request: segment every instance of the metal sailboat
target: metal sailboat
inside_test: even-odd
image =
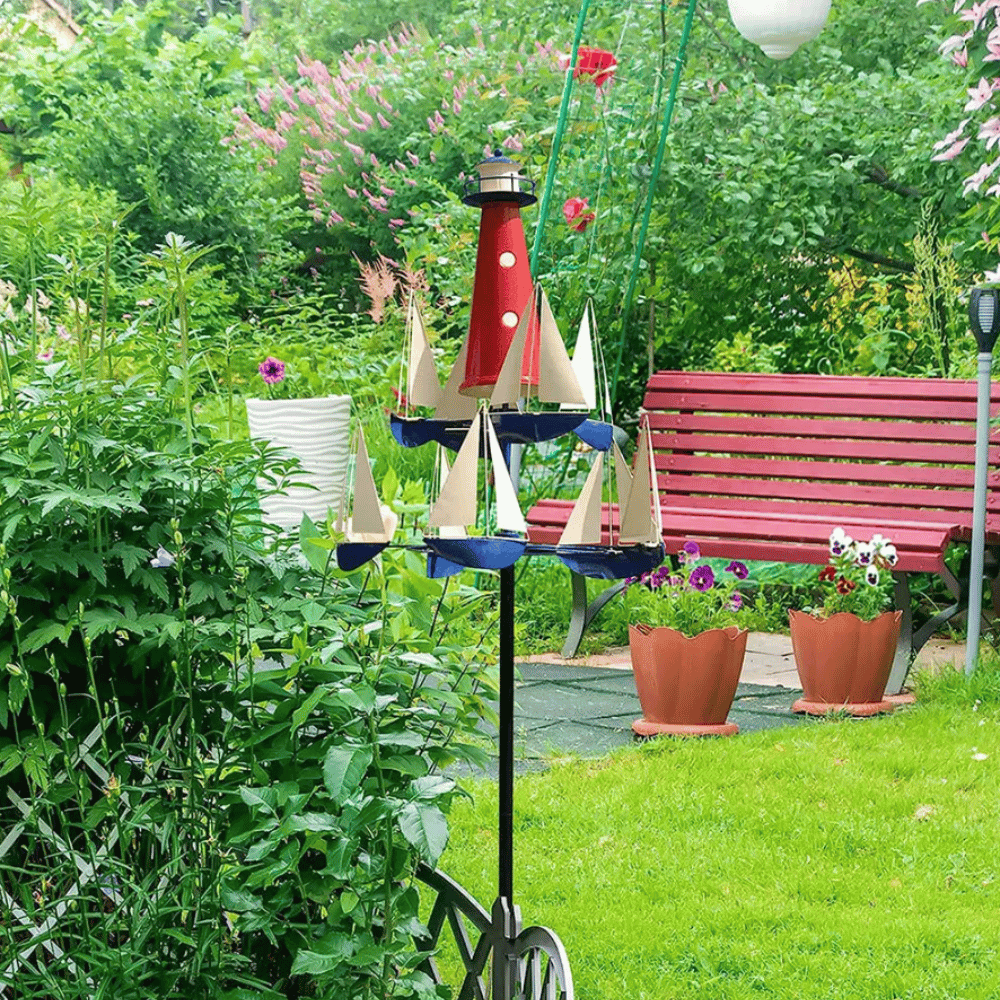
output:
[[[527,529],[490,414],[483,407],[472,421],[445,482],[430,512],[424,542],[432,557],[432,575],[449,575],[433,565],[434,556],[453,566],[452,572],[462,568],[497,570],[511,566],[525,552]],[[479,489],[479,458],[485,459],[487,471],[483,484],[485,493],[493,493],[482,504]]]
[[[336,556],[338,566],[341,570],[350,571],[357,568],[377,555],[391,542],[398,522],[398,515],[380,501],[372,473],[363,431],[359,424],[356,438],[353,489],[343,491],[335,527],[337,531],[344,534],[345,540],[337,545]],[[345,498],[349,491],[351,496],[351,512],[349,517],[344,518]]]
[[[660,565],[666,556],[662,536],[662,518],[657,492],[650,428],[647,419],[640,434],[634,473],[630,472],[616,442],[612,442],[619,504],[619,523],[616,533],[611,517],[611,507],[600,502],[604,468],[604,452],[599,452],[555,550],[555,554],[573,571],[587,577],[619,579],[640,575]]]

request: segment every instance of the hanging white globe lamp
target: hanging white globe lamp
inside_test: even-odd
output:
[[[826,22],[831,6],[831,0],[734,0],[728,0],[730,16],[739,33],[749,41],[757,45],[770,57],[777,60],[785,59],[792,55],[798,48],[818,35]]]

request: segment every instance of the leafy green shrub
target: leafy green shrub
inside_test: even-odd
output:
[[[450,613],[452,637],[442,644],[419,619],[427,608],[426,593],[441,587],[405,565],[407,559],[385,553],[385,575],[376,574],[364,595],[357,580],[340,589],[335,600],[302,605],[299,626],[290,632],[283,665],[244,677],[234,691],[232,742],[243,759],[225,803],[230,820],[225,847],[244,860],[228,877],[241,912],[236,925],[256,956],[256,973],[272,983],[309,981],[320,996],[436,996],[420,966],[426,956],[414,949],[413,939],[421,933],[415,877],[419,863],[435,864],[448,838],[444,812],[457,790],[440,768],[456,759],[482,763],[482,754],[463,739],[486,709],[484,698],[492,688],[465,646],[471,636]],[[412,584],[422,592],[419,598],[402,593]],[[451,604],[475,595],[465,589]]]
[[[375,586],[364,573],[331,577],[324,541],[309,527],[301,540],[312,568],[277,551],[269,566],[275,585],[264,592],[239,591],[231,614],[208,619],[187,612],[179,616],[192,658],[180,662],[159,730],[91,685],[80,695],[95,705],[94,729],[81,728],[66,689],[55,686],[56,718],[49,723],[33,700],[33,717],[0,752],[0,774],[21,776],[28,787],[0,805],[0,821],[15,834],[0,847],[0,889],[16,902],[14,919],[0,921],[0,986],[13,973],[23,1000],[93,996],[236,999],[334,995],[347,998],[436,996],[413,941],[421,935],[416,867],[435,863],[448,838],[445,814],[456,788],[440,769],[454,760],[483,760],[466,738],[482,715],[493,686],[482,666],[492,658],[491,645],[461,623],[485,603],[466,587],[446,599],[442,617],[429,614],[428,594],[444,597],[440,583],[427,580],[406,554],[386,556]],[[160,571],[181,595],[188,577],[187,548]],[[41,934],[37,958],[25,953],[29,931]],[[218,641],[228,652],[221,667],[210,649]],[[442,643],[443,621],[448,620],[452,636]]]
[[[87,690],[91,668],[101,699],[117,697],[122,704],[151,718],[175,684],[176,664],[191,654],[182,620],[188,614],[225,623],[232,610],[238,565],[254,569],[247,587],[269,578],[262,552],[239,527],[257,510],[255,478],[264,471],[264,455],[250,443],[217,443],[197,435],[188,442],[182,412],[147,379],[136,379],[95,392],[65,360],[45,367],[22,391],[0,425],[0,478],[5,486],[0,512],[4,525],[6,591],[17,608],[0,623],[0,665],[17,664],[23,672],[0,679],[0,725],[5,729],[22,710],[30,687],[37,686],[37,704],[55,706],[51,683],[64,682],[74,697]],[[150,563],[161,546],[174,555],[182,544],[186,551],[186,578],[180,590]],[[210,643],[221,661],[228,648],[223,640]],[[50,658],[58,664],[56,679],[50,675]]]

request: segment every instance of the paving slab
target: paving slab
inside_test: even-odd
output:
[[[552,760],[569,755],[591,759],[636,742],[630,724],[641,715],[627,647],[619,647],[596,656],[564,659],[555,652],[528,657],[517,663],[518,677],[515,692],[515,768],[518,773],[544,770]],[[741,679],[728,720],[737,724],[743,734],[776,727],[820,724],[814,719],[793,713],[790,706],[801,694],[789,636],[751,632]],[[964,665],[964,644],[934,638],[927,643],[916,660],[915,668],[945,669]],[[484,722],[479,729],[496,750],[496,728]],[[476,775],[496,777],[495,755],[486,769]]]

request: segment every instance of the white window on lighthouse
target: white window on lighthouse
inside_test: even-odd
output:
[[[516,258],[515,254],[509,251],[501,252],[499,259],[500,267],[510,269],[516,264]]]
[[[514,328],[517,326],[519,318],[515,312],[511,311],[507,311],[501,316],[501,321],[504,326],[510,328]]]

